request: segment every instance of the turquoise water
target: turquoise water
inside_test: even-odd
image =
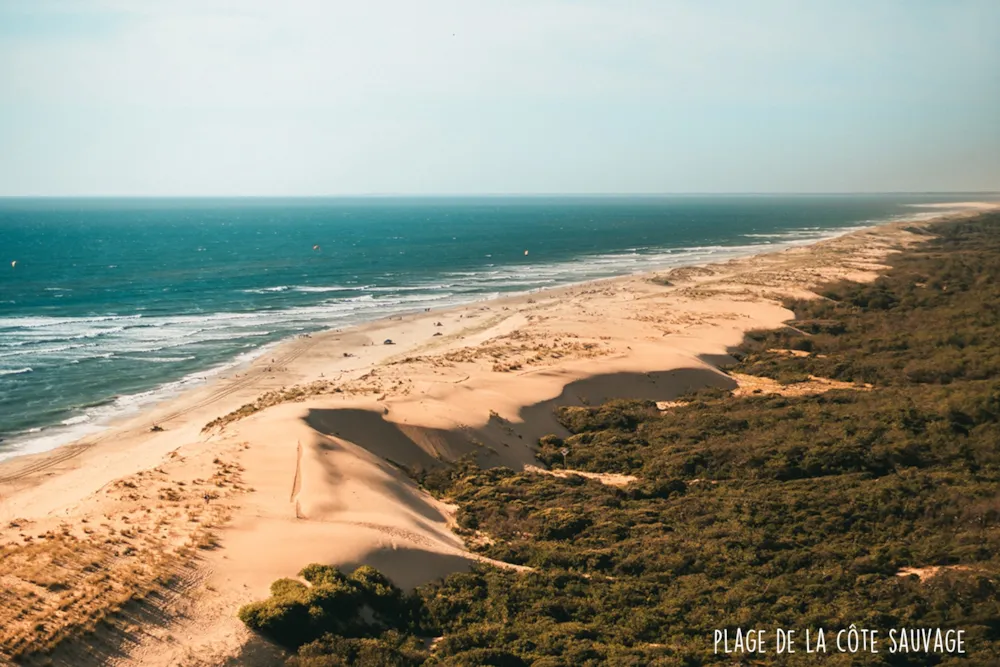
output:
[[[782,244],[810,241],[844,228],[926,211],[906,207],[942,197],[887,196],[567,197],[149,200],[144,199],[0,200],[0,455],[49,447],[96,428],[110,418],[177,391],[284,338],[305,332],[594,278],[719,259]]]

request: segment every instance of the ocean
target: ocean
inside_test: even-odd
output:
[[[50,448],[99,429],[110,420],[177,393],[258,354],[280,340],[306,332],[598,278],[718,260],[811,241],[874,222],[932,214],[911,205],[949,200],[940,196],[672,196],[260,199],[0,199],[0,458]]]

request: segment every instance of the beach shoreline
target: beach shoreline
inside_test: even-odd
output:
[[[6,436],[0,449],[0,480],[5,463],[27,456],[43,455],[49,451],[73,444],[103,441],[105,433],[154,413],[161,407],[179,403],[195,393],[229,381],[242,372],[252,368],[256,360],[282,356],[282,350],[304,335],[321,335],[333,330],[362,332],[370,326],[421,315],[425,310],[415,308],[406,312],[303,334],[291,335],[240,354],[231,359],[162,383],[136,393],[118,395],[98,403],[57,423],[46,424]],[[553,286],[491,295],[480,295],[462,303],[433,307],[429,312],[444,313],[478,304],[497,302],[622,278],[635,277],[681,267],[713,264],[781,251],[835,238],[873,226],[869,224],[853,225],[817,232],[820,236],[733,247],[710,260],[682,261],[676,264],[639,268],[614,275],[569,282]],[[937,204],[913,204],[908,207],[947,210],[913,213],[913,221],[936,218],[962,209],[980,207],[984,202],[958,202]],[[875,224],[894,224],[895,218]]]
[[[189,400],[207,391],[211,396],[218,385],[226,385],[227,391],[240,383],[236,382],[242,374],[253,373],[260,365],[273,366],[267,359],[286,359],[286,353],[292,351],[298,357],[301,340],[316,337],[329,338],[331,334],[356,335],[392,328],[391,323],[427,316],[441,317],[453,312],[488,304],[516,303],[533,296],[544,298],[564,290],[653,275],[674,269],[709,265],[780,252],[797,247],[806,247],[879,225],[845,227],[820,238],[760,246],[754,251],[741,252],[730,257],[709,262],[686,263],[652,270],[644,269],[629,273],[473,300],[467,303],[423,310],[417,310],[350,325],[287,337],[243,354],[239,358],[189,375],[139,394],[117,398],[135,399],[144,394],[152,395],[149,399],[136,401],[136,405],[95,423],[84,423],[78,436],[69,432],[59,433],[59,424],[39,429],[40,433],[57,433],[26,440],[16,437],[8,443],[20,449],[0,453],[0,485],[14,473],[5,472],[27,457],[42,459],[65,447],[87,447],[105,441],[111,433],[118,429],[134,430],[137,425],[148,428],[166,421],[177,411],[185,411]],[[913,214],[931,220],[955,213],[949,209],[949,213]],[[962,202],[955,206],[978,206],[979,202]]]
[[[162,628],[146,628],[145,636],[128,647],[120,664],[212,664],[221,656],[244,655],[251,637],[234,616],[239,605],[265,595],[270,582],[315,561],[342,565],[373,564],[406,588],[466,567],[477,559],[455,532],[455,511],[418,488],[406,473],[470,454],[485,465],[534,466],[532,442],[561,428],[550,415],[553,404],[595,404],[612,397],[636,397],[669,402],[690,388],[712,384],[734,389],[738,382],[715,367],[749,330],[778,327],[790,317],[781,300],[812,295],[814,286],[837,279],[872,280],[888,254],[920,242],[925,224],[975,215],[997,204],[980,204],[967,210],[868,227],[818,242],[716,263],[596,280],[435,311],[415,313],[291,339],[246,365],[76,443],[0,462],[0,538],[8,571],[20,556],[37,558],[62,544],[69,552],[83,544],[108,544],[106,558],[131,566],[138,557],[152,580],[183,561],[195,591],[172,602],[183,612]],[[14,623],[6,632],[30,634],[31,613],[24,627]],[[112,607],[109,600],[95,595],[93,608]]]
[[[366,243],[376,240],[385,224],[402,224],[406,235],[390,234],[379,249],[355,248],[346,208],[332,204],[313,211],[330,217],[329,224],[280,249],[281,260],[261,256],[253,237],[274,232],[253,205],[229,207],[230,214],[247,221],[225,234],[226,261],[217,262],[221,248],[203,234],[137,248],[137,253],[118,244],[107,223],[98,210],[81,205],[78,247],[92,241],[108,248],[114,258],[111,264],[64,249],[34,258],[19,249],[23,261],[6,278],[0,318],[0,424],[0,460],[73,442],[204,382],[203,378],[254,356],[257,343],[268,346],[301,333],[357,325],[430,306],[439,310],[477,301],[669,266],[719,261],[835,235],[849,227],[889,221],[908,209],[893,199],[791,202],[786,198],[765,198],[767,202],[715,199],[686,203],[625,198],[589,209],[569,198],[536,207],[518,199],[496,203],[486,219],[513,224],[519,231],[509,240],[491,237],[493,225],[476,225],[482,203],[456,201],[427,209],[422,206],[371,210],[377,224],[356,228]],[[441,216],[449,230],[422,227],[422,212]],[[32,221],[45,211],[42,203],[25,219],[28,247],[35,243]],[[199,285],[198,276],[214,268],[228,275],[212,285]],[[602,243],[599,237],[622,223],[622,235]],[[538,233],[518,226],[539,215]],[[212,213],[195,205],[190,212],[198,219]],[[139,213],[146,204],[135,203],[128,206]],[[269,207],[270,215],[281,215],[282,208]]]

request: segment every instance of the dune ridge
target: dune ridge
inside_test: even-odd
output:
[[[29,593],[0,605],[1,650],[12,656],[54,647],[54,664],[111,663],[137,665],[219,664],[232,657],[242,664],[270,664],[275,650],[252,637],[234,616],[239,605],[265,596],[271,580],[293,575],[308,562],[376,566],[405,589],[467,567],[476,560],[454,529],[454,509],[420,489],[409,475],[470,454],[482,463],[522,469],[537,465],[532,445],[544,434],[563,434],[551,411],[555,405],[593,405],[615,397],[646,398],[668,404],[689,389],[711,385],[736,391],[742,382],[716,369],[748,330],[777,327],[791,315],[779,304],[783,298],[812,296],[811,287],[835,279],[871,280],[887,254],[925,239],[923,219],[871,228],[808,246],[711,265],[601,281],[443,311],[397,317],[354,329],[298,338],[240,370],[70,447],[0,463],[0,580]],[[74,585],[85,572],[97,573],[85,604]]]

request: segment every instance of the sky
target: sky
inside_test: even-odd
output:
[[[551,0],[363,0],[0,0],[0,196],[286,196],[376,194],[997,191],[1000,186],[1000,6],[998,0],[714,0],[710,2]]]

